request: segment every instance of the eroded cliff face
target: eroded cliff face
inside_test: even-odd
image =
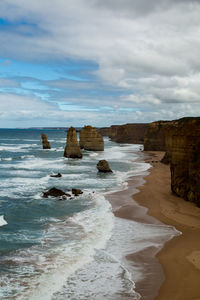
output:
[[[96,128],[93,127],[88,125],[89,126],[84,126],[80,133],[80,141],[79,143],[81,148],[90,151],[104,151],[104,141],[102,135],[98,132]]]
[[[147,151],[166,151],[166,137],[168,133],[175,125],[176,121],[157,121],[149,124],[147,130],[145,134],[144,141],[144,150]]]
[[[77,140],[77,134],[75,128],[71,127],[70,127],[67,133],[67,141],[64,153],[64,156],[70,158],[82,158],[82,153],[79,144]]]
[[[172,192],[188,201],[194,202],[200,207],[200,118],[184,118],[179,120],[178,120],[168,133],[166,137],[166,146],[170,156],[171,182],[171,186]]]
[[[43,149],[51,149],[51,147],[50,143],[47,138],[46,134],[42,133],[41,138],[42,136],[42,141]]]
[[[113,141],[120,143],[142,144],[143,144],[144,140],[144,136],[146,131],[148,127],[148,124],[126,124],[124,125],[114,125],[107,128],[103,128],[99,130],[102,134],[103,135],[109,136],[109,138]]]

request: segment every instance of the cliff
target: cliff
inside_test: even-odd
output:
[[[89,126],[84,126],[80,133],[80,141],[79,143],[81,148],[86,150],[93,151],[104,151],[104,141],[102,135],[98,132],[96,128],[93,127],[88,125]]]
[[[166,151],[166,137],[173,127],[176,126],[177,121],[157,121],[149,124],[147,130],[145,134],[144,141],[144,150],[147,151]]]
[[[182,118],[184,119],[177,120],[171,129],[166,136],[166,145],[170,158],[171,182],[171,186],[172,192],[188,201],[194,202],[200,207],[200,118]]]
[[[137,124],[131,124],[117,125],[113,125],[107,128],[102,128],[100,129],[100,133],[103,135],[109,136],[109,138],[113,141],[120,143],[142,144],[143,144],[144,140],[144,136],[146,131],[148,127],[148,124],[143,123]]]
[[[67,133],[67,141],[64,153],[64,156],[70,158],[82,158],[82,153],[79,144],[77,140],[77,134],[75,128],[71,127],[70,127]]]
[[[43,149],[51,149],[51,147],[50,143],[47,138],[46,134],[42,133],[41,138],[42,136],[42,141]]]

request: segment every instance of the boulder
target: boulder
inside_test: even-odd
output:
[[[98,131],[97,129],[93,127],[88,125],[89,126],[84,126],[80,133],[80,141],[79,143],[81,148],[90,151],[104,151],[104,141],[102,136]]]
[[[79,189],[74,189],[76,188],[72,189],[72,195],[73,193],[76,197],[77,196],[81,194],[83,194],[83,191]]]
[[[62,177],[62,174],[60,173],[56,174],[54,174],[56,175],[52,174],[49,176],[52,177],[58,178]]]
[[[42,133],[41,138],[42,136],[42,141],[43,149],[51,149],[51,147],[50,143],[47,138],[46,134]]]
[[[77,140],[77,134],[75,128],[71,127],[70,127],[67,133],[67,141],[64,153],[64,156],[70,158],[82,158],[82,153],[79,144]]]
[[[105,160],[100,160],[97,165],[97,168],[99,172],[108,173],[113,171],[110,169],[109,163]]]
[[[66,193],[63,191],[54,187],[45,192],[43,192],[43,196],[44,198],[48,198],[48,196],[56,197],[60,197],[64,196],[69,197],[72,195]]]

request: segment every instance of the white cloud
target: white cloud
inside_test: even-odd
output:
[[[112,107],[118,107],[136,105],[137,112],[149,110],[150,118],[144,112],[143,115],[148,119],[179,116],[176,103],[183,103],[181,115],[199,111],[200,105],[199,93],[200,65],[199,55],[200,51],[200,1],[144,0],[76,0],[72,1],[56,0],[50,4],[49,0],[2,0],[0,4],[0,16],[11,21],[25,20],[29,25],[16,25],[14,30],[7,29],[0,35],[1,53],[3,57],[38,61],[68,58],[94,60],[100,67],[95,73],[101,81],[112,87],[120,88],[131,95],[117,98],[111,102]],[[166,109],[165,104],[174,104],[174,109]],[[44,103],[44,111],[47,107],[52,114],[51,106]],[[89,104],[97,104],[95,100]],[[137,118],[135,113],[131,118]],[[190,104],[189,109],[185,104]],[[140,112],[137,117],[142,117]],[[192,105],[196,108],[194,112]]]

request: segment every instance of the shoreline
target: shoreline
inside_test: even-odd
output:
[[[139,204],[148,208],[148,215],[152,216],[159,220],[164,224],[173,226],[183,234],[175,237],[166,243],[156,256],[163,268],[165,279],[159,290],[159,292],[155,300],[167,300],[171,299],[176,300],[200,300],[200,238],[200,209],[193,203],[188,202],[172,194],[170,187],[171,183],[169,166],[160,163],[153,163],[149,174],[145,179],[145,185],[139,187],[139,193],[132,196]],[[149,152],[149,154],[154,156],[158,161],[162,157],[161,152]]]
[[[128,181],[128,186],[127,190],[113,193],[105,197],[111,202],[115,216],[118,217],[149,224],[163,224],[174,227],[183,234],[175,236],[168,241],[164,242],[162,248],[156,251],[151,249],[146,249],[135,254],[130,254],[125,258],[131,263],[146,266],[146,276],[139,281],[135,282],[135,291],[141,294],[141,300],[200,300],[200,287],[199,283],[200,275],[200,209],[193,204],[175,196],[171,193],[170,186],[170,173],[169,166],[159,163],[164,154],[163,152],[143,152],[143,159],[153,166],[141,176],[131,177]]]

